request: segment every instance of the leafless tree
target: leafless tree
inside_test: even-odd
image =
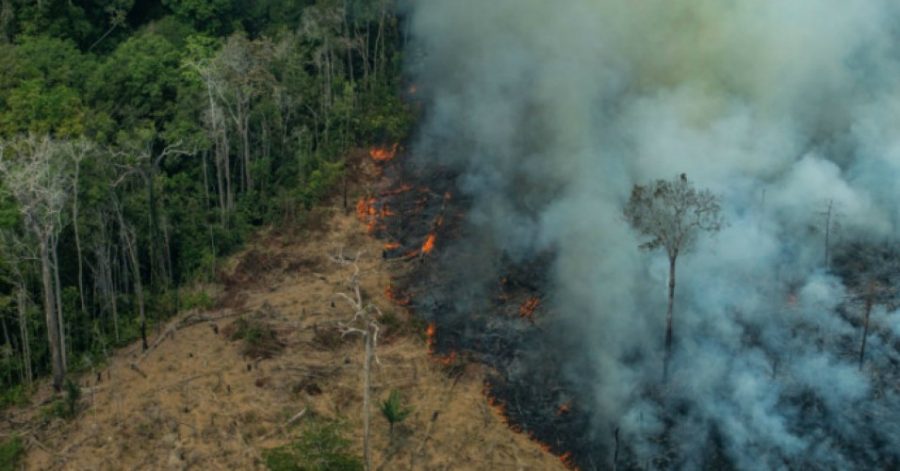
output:
[[[86,314],[86,310],[84,289],[84,273],[81,241],[79,227],[79,186],[81,163],[93,149],[93,144],[86,140],[82,139],[73,143],[70,147],[70,155],[74,168],[72,195],[72,220],[74,236],[75,240],[78,270],[78,278],[79,296],[82,314]]]
[[[701,232],[714,232],[720,230],[722,223],[719,198],[707,190],[696,190],[684,173],[672,180],[658,180],[646,186],[635,185],[624,211],[625,217],[632,227],[642,235],[651,238],[640,246],[645,250],[665,249],[669,262],[668,301],[666,320],[665,349],[663,381],[667,380],[672,347],[673,311],[676,280],[676,262],[681,253],[692,248]]]
[[[834,246],[835,232],[839,231],[840,225],[838,221],[840,217],[839,207],[833,199],[829,199],[826,204],[824,209],[818,213],[823,219],[824,253],[824,265],[826,269],[830,269],[832,262],[832,247]]]
[[[350,290],[350,294],[341,292],[335,295],[345,301],[354,312],[353,317],[347,321],[339,323],[342,336],[353,335],[363,335],[365,346],[365,353],[363,365],[363,438],[364,458],[366,471],[370,471],[373,469],[371,457],[370,434],[370,426],[371,366],[372,360],[378,361],[375,352],[379,330],[378,319],[382,314],[379,308],[373,304],[364,302],[359,284],[360,270],[357,263],[361,253],[357,253],[353,260],[345,258],[342,249],[339,254],[331,257],[333,261],[342,265],[352,267],[353,273],[348,280],[347,285]]]
[[[48,331],[48,340],[50,345],[53,385],[57,390],[61,390],[66,372],[65,349],[62,316],[57,304],[59,298],[54,274],[59,264],[54,264],[57,240],[62,224],[62,215],[69,194],[70,176],[65,164],[66,144],[48,137],[27,136],[9,141],[0,141],[0,174],[3,178],[4,188],[17,203],[25,227],[36,240],[39,251],[44,308]]]

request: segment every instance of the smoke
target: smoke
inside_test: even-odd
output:
[[[462,304],[492,281],[502,256],[521,264],[552,254],[544,301],[550,307],[549,336],[538,351],[522,355],[532,362],[551,362],[566,375],[590,421],[596,456],[578,458],[601,469],[610,464],[611,430],[620,429],[629,466],[695,468],[725,463],[740,469],[839,469],[897,464],[900,459],[900,405],[895,382],[900,313],[875,309],[867,368],[857,369],[861,307],[851,302],[853,291],[825,260],[824,229],[829,203],[835,225],[831,242],[895,243],[900,207],[900,56],[897,25],[900,7],[887,0],[706,0],[684,1],[658,0],[417,0],[411,13],[416,59],[410,66],[428,107],[414,151],[424,168],[450,167],[459,174],[456,186],[470,204],[464,238],[451,249],[463,282],[447,283]],[[727,226],[680,259],[671,382],[660,385],[667,273],[665,254],[639,252],[640,238],[625,224],[621,211],[632,186],[685,172],[693,183],[721,195]],[[478,308],[470,304],[452,309],[459,314]]]

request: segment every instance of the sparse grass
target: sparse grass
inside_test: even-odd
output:
[[[313,343],[321,349],[331,351],[338,349],[345,342],[341,334],[337,328],[333,326],[329,326],[321,327],[315,324],[314,328]]]
[[[226,327],[224,334],[232,341],[242,340],[242,347],[241,351],[244,356],[251,358],[271,358],[281,352],[284,346],[279,340],[275,332],[269,324],[260,320],[241,318]]]
[[[19,469],[19,465],[25,451],[21,438],[14,436],[6,441],[0,441],[0,471],[13,471]]]
[[[360,459],[349,452],[349,441],[342,436],[343,427],[338,423],[321,420],[313,420],[304,426],[300,437],[292,443],[265,451],[264,456],[266,467],[272,471],[358,471],[363,469],[363,465]]]

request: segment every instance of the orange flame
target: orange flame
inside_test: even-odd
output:
[[[368,232],[374,232],[377,224],[377,211],[375,207],[376,199],[374,198],[369,198],[361,197],[356,206],[357,217],[362,223],[366,224]]]
[[[436,356],[435,359],[437,362],[444,366],[451,366],[456,362],[457,358],[457,351],[451,351],[448,355],[440,356]]]
[[[529,319],[533,319],[535,311],[539,307],[541,302],[539,298],[535,297],[530,297],[520,306],[519,311],[520,317]]]
[[[412,185],[404,184],[394,189],[388,190],[381,193],[382,196],[391,196],[406,192],[407,192],[413,189]]]
[[[436,235],[432,231],[428,236],[422,246],[421,251],[422,254],[426,254],[431,252],[434,248],[436,239]]]
[[[508,421],[505,404],[497,399],[490,393],[490,389],[487,383],[484,383],[482,391],[486,398],[488,404],[495,412],[503,423],[508,426],[510,425]]]
[[[376,205],[378,200],[373,197],[361,197],[357,203],[356,208],[357,218],[366,225],[369,233],[373,233],[379,227],[380,219],[396,216],[396,212],[390,209],[387,205],[382,205],[379,209]]]
[[[560,461],[567,467],[573,470],[578,470],[574,463],[571,462],[572,456],[572,451],[567,451],[559,456]]]
[[[570,412],[571,410],[571,401],[567,401],[559,406],[556,413],[557,416],[561,416]]]
[[[426,335],[427,337],[426,341],[429,349],[433,348],[435,335],[436,335],[436,325],[434,322],[430,322],[426,329]]]
[[[385,250],[393,250],[401,247],[401,244],[397,242],[389,242],[384,244],[384,246],[383,246]]]
[[[386,162],[392,160],[396,155],[398,148],[398,144],[396,143],[389,148],[385,147],[374,147],[370,149],[369,154],[372,159],[377,162]]]
[[[495,412],[503,423],[512,429],[515,433],[522,433],[523,431],[521,427],[515,424],[510,423],[507,413],[506,406],[502,401],[497,399],[491,394],[489,384],[484,382],[482,392],[486,398],[488,404]],[[572,454],[569,450],[557,456],[562,464],[568,469],[577,471],[580,469],[572,461]],[[533,441],[545,452],[552,455],[556,454],[551,446],[539,440],[530,430],[528,434],[529,439]],[[565,406],[568,412],[570,405],[570,401],[561,406],[561,410]]]

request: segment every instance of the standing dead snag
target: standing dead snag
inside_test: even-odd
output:
[[[688,181],[684,173],[672,180],[658,180],[647,186],[634,185],[628,202],[624,209],[624,215],[633,228],[643,235],[650,237],[649,241],[641,244],[641,248],[648,250],[665,248],[669,261],[668,302],[666,318],[665,350],[663,376],[663,382],[667,381],[672,346],[673,312],[676,277],[676,262],[681,252],[691,249],[701,231],[712,232],[718,231],[722,226],[719,198],[707,190],[696,190]]]
[[[359,251],[353,260],[345,258],[342,248],[338,255],[331,257],[332,261],[353,268],[353,273],[348,280],[348,286],[352,294],[338,293],[335,296],[345,301],[354,311],[353,317],[348,321],[339,323],[339,327],[343,336],[358,334],[363,336],[365,344],[365,352],[363,368],[363,396],[364,458],[366,471],[373,470],[370,448],[370,415],[371,363],[373,358],[378,361],[375,351],[379,330],[378,319],[382,314],[379,308],[371,303],[364,303],[359,284],[360,270],[357,263],[361,254]]]

